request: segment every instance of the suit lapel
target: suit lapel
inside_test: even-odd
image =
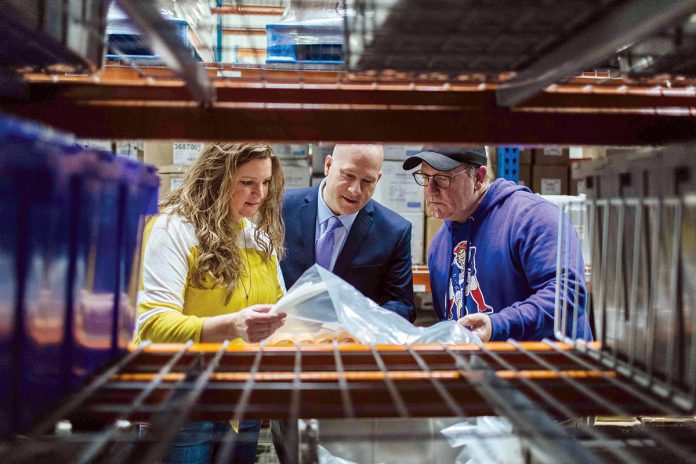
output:
[[[367,204],[358,214],[352,226],[345,243],[338,257],[334,266],[333,273],[340,276],[344,273],[356,254],[360,245],[367,235],[374,221],[373,214],[373,205],[371,199]]]
[[[315,233],[317,214],[318,191],[318,187],[309,191],[302,204],[300,214],[302,228],[301,229],[303,237],[305,269],[314,264],[315,258]]]

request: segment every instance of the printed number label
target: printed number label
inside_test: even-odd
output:
[[[188,165],[193,163],[197,159],[204,147],[204,143],[180,143],[173,143],[173,163],[175,164]]]

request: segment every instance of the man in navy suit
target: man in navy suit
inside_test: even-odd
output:
[[[411,321],[415,318],[413,300],[411,257],[411,224],[401,216],[371,199],[381,175],[383,149],[381,145],[336,145],[332,155],[326,156],[324,170],[325,178],[320,185],[310,188],[288,190],[285,195],[283,213],[285,223],[287,255],[281,263],[283,275],[288,288],[315,262],[327,268],[384,308],[392,311]]]
[[[358,290],[384,308],[392,311],[411,321],[415,318],[413,299],[411,259],[411,224],[401,216],[371,199],[381,175],[383,149],[381,145],[336,145],[332,155],[326,157],[324,171],[326,177],[319,186],[301,189],[290,189],[285,194],[283,210],[286,232],[286,255],[280,265],[288,288],[313,264],[318,263],[351,284]],[[297,426],[286,421],[271,421],[273,442],[281,464],[294,464],[298,462],[298,435]]]

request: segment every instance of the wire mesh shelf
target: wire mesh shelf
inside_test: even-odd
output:
[[[533,449],[553,449],[556,456],[564,456],[568,462],[600,461],[589,448],[582,446],[582,439],[607,445],[610,439],[599,427],[580,426],[575,438],[558,425],[558,421],[597,415],[631,416],[650,415],[684,415],[691,412],[657,399],[648,389],[628,380],[614,370],[559,342],[522,343],[512,342],[481,345],[432,345],[398,346],[334,345],[286,348],[260,346],[196,345],[141,345],[32,430],[27,438],[6,442],[0,450],[4,462],[38,462],[50,455],[53,462],[128,460],[128,448],[144,463],[159,459],[183,422],[195,420],[333,418],[381,418],[468,417],[499,414],[510,419],[516,433]],[[676,442],[672,437],[650,427],[636,427],[632,431],[645,439],[640,447],[627,443],[602,449],[626,462],[640,460],[643,447],[684,458],[692,453],[692,441]],[[132,430],[132,423],[147,422],[147,433],[141,436]],[[68,423],[72,433],[55,433]],[[234,439],[230,436],[217,437],[224,443]],[[124,448],[114,454],[114,447]]]

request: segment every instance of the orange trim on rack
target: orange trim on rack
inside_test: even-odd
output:
[[[283,7],[261,6],[224,6],[220,7],[214,7],[210,9],[213,14],[236,15],[260,15],[279,16],[283,15],[285,8]]]

